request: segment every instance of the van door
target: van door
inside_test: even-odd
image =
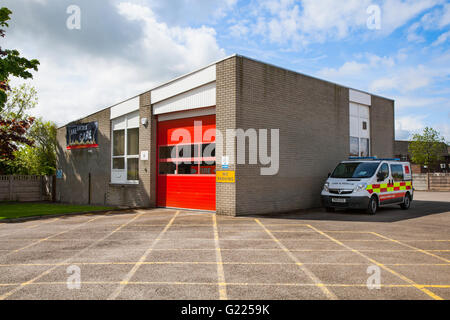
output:
[[[376,177],[377,181],[376,185],[373,185],[373,189],[377,191],[379,197],[379,201],[380,205],[384,205],[387,204],[392,203],[392,199],[390,196],[390,192],[388,191],[389,183],[392,178],[391,179],[391,174],[388,163],[382,163],[379,169],[378,170]]]

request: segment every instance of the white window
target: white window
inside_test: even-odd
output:
[[[135,184],[139,182],[138,172],[139,173],[139,112],[134,112],[112,120],[112,158],[111,183],[128,183]]]
[[[367,106],[355,103],[350,103],[350,156],[370,156],[370,114],[369,107]]]

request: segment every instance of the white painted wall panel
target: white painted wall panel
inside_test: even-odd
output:
[[[139,122],[139,112],[134,112],[134,113],[127,115],[127,128],[138,128],[140,123]]]
[[[155,115],[173,112],[186,110],[206,107],[215,106],[216,102],[216,86],[215,81],[202,86],[183,93],[160,102],[153,105],[153,114]]]
[[[358,137],[359,136],[359,132],[358,128],[359,124],[359,120],[358,117],[352,116],[350,118],[350,136],[354,137]]]
[[[186,118],[203,116],[208,115],[214,115],[216,110],[215,111],[215,107],[210,107],[212,108],[205,108],[190,110],[172,113],[164,114],[162,114],[158,116],[158,120],[159,122],[178,119]]]
[[[363,104],[369,106],[371,105],[371,95],[358,91],[350,89],[349,92],[349,100],[356,103]]]
[[[126,119],[123,115],[122,117],[116,118],[112,120],[112,129],[114,130],[118,130],[125,129],[126,127]]]
[[[208,67],[191,74],[182,77],[162,86],[152,90],[151,95],[151,103],[154,104],[179,94],[201,86],[216,80],[216,64]]]
[[[134,98],[133,98],[111,107],[110,114],[110,119],[114,119],[134,111],[139,110],[139,96],[138,96]]]

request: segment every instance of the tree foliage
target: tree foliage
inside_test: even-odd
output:
[[[4,108],[7,98],[7,91],[10,90],[8,83],[9,76],[13,76],[25,79],[32,78],[31,70],[38,70],[39,61],[35,59],[29,60],[20,56],[20,53],[16,50],[2,49],[0,46],[0,111]],[[10,15],[13,13],[7,8],[3,6],[0,10],[0,37],[5,37],[5,30],[2,28],[10,26],[6,22],[10,20]]]
[[[11,119],[20,119],[24,120],[29,117],[27,113],[29,109],[32,109],[36,107],[38,103],[38,98],[36,89],[30,85],[24,83],[16,87],[11,88],[7,95],[7,100],[4,108],[0,112],[0,117]]]
[[[51,175],[55,174],[56,168],[56,146],[57,142],[56,138],[57,128],[55,124],[48,121],[46,122],[41,119],[37,119],[30,129],[27,137],[34,143],[32,146],[28,145],[24,145],[14,152],[14,160],[10,164],[10,169],[14,174],[37,175]]]
[[[433,165],[438,163],[446,149],[445,139],[441,137],[439,132],[432,128],[426,127],[422,133],[414,134],[412,140],[409,145],[409,152],[411,155],[411,159],[414,163],[429,167]]]
[[[32,147],[34,142],[28,138],[27,132],[32,126],[34,122],[34,118],[27,116],[25,112],[27,108],[31,108],[35,106],[37,102],[36,93],[34,89],[22,87],[12,91],[12,94],[8,95],[11,91],[9,84],[9,77],[13,76],[25,79],[32,78],[32,70],[38,71],[39,61],[35,59],[29,60],[21,56],[17,50],[2,49],[0,46],[0,172],[4,172],[11,168],[10,163],[14,160],[16,152],[18,152],[20,147]],[[8,23],[12,12],[7,8],[3,7],[0,10],[0,37],[5,37],[5,32],[4,28],[9,26]],[[9,96],[11,103],[6,106]]]

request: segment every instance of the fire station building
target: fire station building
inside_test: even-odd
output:
[[[394,101],[247,58],[239,55],[233,55],[203,68],[172,80],[137,96],[70,123],[58,129],[58,149],[56,195],[58,201],[68,203],[142,207],[171,207],[214,211],[218,214],[235,215],[284,212],[320,206],[320,192],[329,172],[341,161],[351,155],[389,157],[394,156]],[[278,155],[272,155],[272,161],[276,161],[276,171],[271,174],[261,174],[261,169],[271,166],[267,161],[236,163],[236,144],[232,149],[223,147],[215,151],[216,139],[214,132],[220,132],[226,145],[234,138],[224,134],[232,129],[255,130],[267,129],[267,155],[277,149]],[[175,132],[191,133],[192,139],[181,147]],[[279,129],[277,140],[271,140],[270,131]],[[201,134],[195,134],[195,125],[201,122]],[[245,153],[246,159],[251,158],[248,147]],[[272,148],[272,143],[278,143],[278,148]],[[205,157],[204,150],[212,150]],[[187,153],[191,162],[186,164]]]

